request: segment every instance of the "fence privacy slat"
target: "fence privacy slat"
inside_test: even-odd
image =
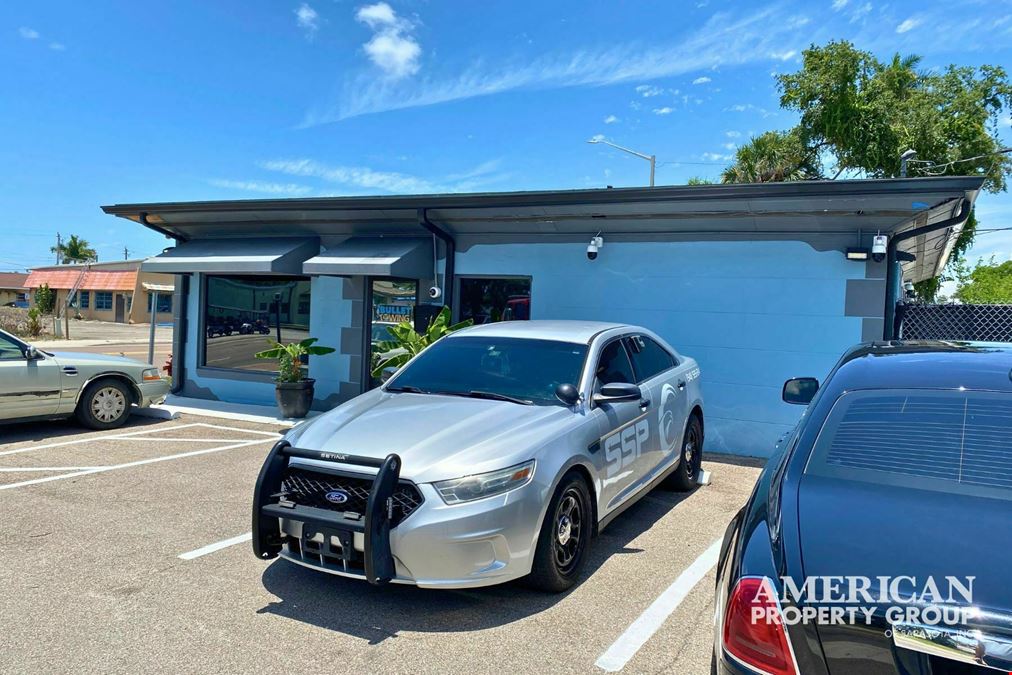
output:
[[[926,339],[1001,342],[1012,342],[1012,305],[947,305],[909,304],[902,307],[900,313],[902,317],[899,334],[902,339]]]

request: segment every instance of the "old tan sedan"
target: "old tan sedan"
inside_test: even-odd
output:
[[[124,424],[133,406],[145,407],[163,401],[169,391],[169,384],[152,365],[125,358],[98,354],[43,351],[5,332],[0,330],[0,424],[6,423],[74,416],[84,425],[94,429],[112,429]]]

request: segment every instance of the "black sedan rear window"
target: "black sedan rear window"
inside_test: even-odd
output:
[[[887,482],[921,488],[1012,497],[1012,395],[992,392],[911,390],[907,391],[862,391],[848,393],[838,400],[822,429],[808,467],[809,473]]]

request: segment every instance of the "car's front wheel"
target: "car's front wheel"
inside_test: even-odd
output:
[[[105,379],[90,384],[83,393],[79,401],[76,411],[76,416],[80,423],[90,428],[100,430],[116,428],[124,424],[129,415],[132,401],[132,395],[127,386],[118,380],[112,379]]]
[[[530,586],[543,591],[557,593],[567,590],[575,584],[583,565],[593,529],[593,514],[589,489],[585,480],[578,472],[572,471],[564,476],[558,487],[546,513],[539,537],[531,573],[527,580]]]

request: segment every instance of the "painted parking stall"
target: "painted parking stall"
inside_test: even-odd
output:
[[[546,595],[517,584],[463,591],[434,591],[394,585],[382,588],[309,570],[280,559],[265,564],[251,555],[249,536],[251,486],[280,429],[250,422],[200,419],[188,415],[178,421],[132,424],[116,432],[83,432],[0,444],[0,506],[7,520],[0,536],[0,583],[4,584],[9,615],[23,617],[0,630],[0,670],[21,670],[44,661],[63,671],[117,668],[173,671],[214,667],[228,672],[318,667],[321,659],[342,664],[338,671],[397,671],[409,663],[417,671],[510,669],[524,671],[549,668],[563,672],[707,672],[712,610],[712,570],[707,566],[709,549],[749,492],[759,469],[754,465],[706,462],[713,483],[688,495],[656,490],[612,523],[591,546],[585,579],[568,594]],[[60,614],[60,626],[44,617]]]

